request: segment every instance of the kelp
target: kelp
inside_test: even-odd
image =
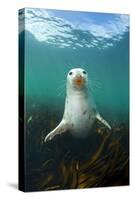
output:
[[[74,141],[77,139],[72,138],[69,133],[63,134],[61,136],[57,136],[54,140],[48,143],[45,143],[44,140],[46,134],[45,131],[40,129],[40,134],[36,134],[36,138],[34,135],[34,157],[38,157],[39,161],[36,159],[33,163],[33,159],[31,155],[29,155],[31,164],[29,169],[29,174],[28,179],[30,176],[30,190],[49,190],[68,189],[85,188],[98,187],[128,185],[129,183],[129,159],[128,138],[129,129],[124,124],[113,128],[110,132],[104,127],[100,124],[96,124],[93,128],[93,132],[91,137],[89,137],[84,141]],[[53,115],[50,123],[49,121],[49,125],[53,127],[54,122]],[[32,137],[32,135],[28,133],[27,137]]]

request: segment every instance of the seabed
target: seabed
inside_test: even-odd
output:
[[[26,146],[27,150],[26,157],[26,167],[27,171],[26,176],[26,190],[29,191],[56,190],[65,189],[88,188],[96,187],[117,186],[129,185],[129,132],[128,127],[125,123],[118,125],[120,126],[113,127],[111,131],[107,130],[102,124],[96,122],[92,130],[92,135],[84,140],[74,139],[69,132],[55,137],[52,141],[45,143],[44,140],[46,133],[42,127],[42,121],[36,116],[27,116],[27,127]],[[53,119],[53,115],[51,115],[46,123],[49,122],[48,127],[52,130],[56,126],[57,120]],[[39,119],[40,125],[35,124]],[[33,125],[37,127],[32,127]]]

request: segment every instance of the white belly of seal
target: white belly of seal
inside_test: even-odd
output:
[[[86,137],[89,133],[89,131],[94,121],[94,117],[95,118],[93,111],[92,113],[92,105],[89,105],[89,103],[87,99],[79,96],[74,96],[70,99],[68,99],[67,110],[68,111],[67,116],[70,123],[71,121],[71,132],[73,136],[82,138]]]

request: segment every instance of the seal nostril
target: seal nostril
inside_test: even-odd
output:
[[[78,74],[74,77],[77,79],[78,79],[82,78],[81,74]]]

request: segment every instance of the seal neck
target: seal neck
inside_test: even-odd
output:
[[[72,96],[82,96],[86,98],[89,96],[89,92],[87,87],[79,88],[80,89],[72,87],[68,85],[67,86],[66,91],[67,97]]]

